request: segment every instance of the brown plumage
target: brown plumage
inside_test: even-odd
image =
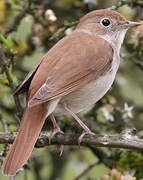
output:
[[[29,157],[33,149],[38,136],[44,123],[46,117],[47,111],[47,106],[46,108],[45,104],[40,104],[40,105],[30,108],[27,107],[24,113],[22,122],[21,123],[20,127],[19,132],[4,162],[2,167],[3,171],[3,174],[13,176],[25,163]]]
[[[106,41],[100,38],[98,48],[94,48],[93,44],[96,43],[97,37],[93,37],[85,34],[85,36],[81,37],[82,33],[76,33],[66,37],[60,41],[43,57],[41,65],[39,62],[33,69],[33,73],[28,74],[25,81],[20,85],[16,91],[16,93],[21,93],[30,85],[28,93],[29,95],[28,102],[32,103],[32,106],[40,103],[48,101],[53,98],[67,94],[79,87],[92,80],[97,78],[100,75],[109,69],[112,61],[112,49],[110,45],[108,45]],[[32,107],[26,108],[20,128],[19,133],[12,146],[6,158],[2,168],[5,175],[15,175],[16,171],[26,162],[29,156],[32,151],[44,122],[46,118],[48,111],[44,105],[46,104],[42,104]],[[39,89],[46,81],[46,87],[45,91]],[[108,48],[108,54],[103,53],[105,49],[101,47],[104,46]],[[69,63],[71,55],[74,52],[72,63]],[[69,44],[68,41],[71,37],[73,44]],[[104,56],[97,56],[99,52]],[[88,49],[85,48],[85,42],[88,46]],[[83,43],[78,44],[79,39]],[[79,56],[82,50],[82,56]],[[95,59],[95,55],[98,57]],[[90,52],[88,55],[87,51]],[[29,81],[32,79],[32,82]],[[98,62],[103,61],[100,63]]]
[[[120,33],[119,30],[121,26],[117,27],[116,21],[127,23],[127,20],[117,12],[106,10],[97,10],[99,11],[94,11],[83,17],[80,24],[79,24],[74,32],[61,40],[52,48],[48,52],[36,66],[32,70],[27,76],[21,85],[16,89],[15,94],[19,94],[23,92],[27,92],[27,103],[18,134],[2,166],[3,174],[14,176],[19,169],[26,163],[32,151],[47,116],[58,111],[63,115],[64,113],[62,103],[68,104],[68,106],[72,109],[66,108],[70,113],[72,110],[76,113],[80,111],[83,107],[85,108],[88,101],[89,106],[97,101],[105,94],[112,84],[116,74],[119,64],[119,52],[122,41],[125,34],[125,30]],[[112,19],[113,23],[109,30],[101,25],[102,18],[107,16]],[[92,134],[86,126],[77,118],[75,118],[82,126],[84,132],[81,137],[82,137],[86,134]],[[110,33],[112,34],[111,41],[108,38],[110,37]],[[117,35],[115,39],[113,35]],[[119,47],[115,49],[115,45]],[[98,94],[95,94],[97,90]]]
[[[83,32],[77,32],[79,33],[74,33],[60,41],[56,46],[52,48],[50,52],[45,57],[45,59],[37,71],[31,83],[30,89],[29,89],[33,96],[29,99],[29,104],[31,107],[37,104],[41,103],[66,95],[82,86],[87,83],[95,79],[110,68],[111,66],[113,49],[105,40],[97,37],[93,37],[92,35],[81,33]],[[44,78],[40,79],[41,76],[46,77],[43,83]],[[40,86],[35,84],[40,82],[41,80]],[[98,54],[103,54],[103,56],[98,56]],[[108,49],[108,53],[104,52]],[[72,42],[69,45],[68,41]],[[98,45],[95,48],[94,44]],[[80,41],[82,43],[77,43]],[[88,49],[85,47],[88,46]],[[39,86],[38,88],[37,90],[37,86]]]

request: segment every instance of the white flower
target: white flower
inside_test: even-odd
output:
[[[69,35],[73,32],[73,28],[69,28],[65,30],[65,34],[68,35]]]
[[[107,120],[114,121],[114,119],[113,115],[112,115],[107,107],[103,107],[101,110],[104,116]]]
[[[96,0],[84,0],[84,3],[87,4],[89,3],[94,4],[95,4],[96,6],[97,2]]]
[[[35,46],[39,46],[43,43],[42,42],[38,36],[34,36],[33,38],[32,36],[32,41]]]
[[[51,9],[47,9],[45,13],[45,17],[47,21],[52,21],[53,22],[57,20],[57,18],[54,13]]]
[[[129,107],[127,103],[124,103],[123,116],[122,114],[123,119],[129,118],[133,118],[132,109],[133,111],[133,106],[131,106]]]

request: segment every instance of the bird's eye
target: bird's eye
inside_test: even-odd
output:
[[[103,18],[101,22],[103,26],[108,27],[110,24],[111,23],[109,19],[105,18],[104,20]]]

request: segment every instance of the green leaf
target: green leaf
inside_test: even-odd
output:
[[[11,50],[13,43],[10,35],[6,36],[8,37],[6,38],[1,34],[0,33],[0,38],[5,46],[5,47],[9,52]]]
[[[9,72],[15,85],[18,85],[19,84],[18,81],[17,77],[13,74],[13,68],[11,63],[8,69],[9,69]]]
[[[0,74],[0,80],[3,80],[4,78],[3,74]]]
[[[22,7],[19,5],[13,4],[11,7],[12,10],[14,11],[18,11],[18,12],[22,10]]]

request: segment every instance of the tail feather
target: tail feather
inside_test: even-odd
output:
[[[34,107],[30,108],[27,107],[24,113],[23,119],[20,126],[19,132],[11,148],[10,149],[2,166],[2,170],[4,175],[7,175],[14,176],[19,169],[25,164],[29,157],[32,152],[33,149],[38,137],[46,118],[47,112],[47,108],[45,104],[41,104]]]

